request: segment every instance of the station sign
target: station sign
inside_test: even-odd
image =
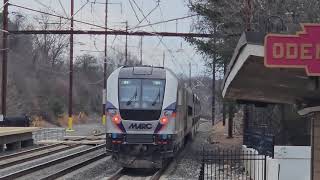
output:
[[[304,68],[308,76],[320,76],[320,24],[302,24],[303,31],[299,32],[295,35],[272,34],[268,34],[265,38],[265,58],[264,62],[266,67],[285,68]]]

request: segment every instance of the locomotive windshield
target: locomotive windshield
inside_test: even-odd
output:
[[[165,84],[165,80],[149,79],[120,79],[119,82],[119,99],[120,109],[130,109],[151,110],[161,110],[163,100]]]

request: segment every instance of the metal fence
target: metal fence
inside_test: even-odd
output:
[[[258,155],[251,152],[244,152],[240,150],[225,150],[217,149],[212,151],[203,150],[202,155],[201,168],[199,178],[199,180],[266,180],[266,167],[267,155]]]
[[[63,140],[63,139],[66,135],[66,133],[65,128],[42,128],[34,132],[33,133],[33,138],[35,142],[46,140]]]

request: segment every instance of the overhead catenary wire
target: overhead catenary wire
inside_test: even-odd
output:
[[[160,24],[166,23],[174,21],[179,20],[190,18],[195,16],[199,16],[197,15],[190,15],[182,17],[171,19],[165,20],[153,23],[152,23],[145,25],[136,26],[131,28],[129,28],[129,30],[138,29],[138,28],[147,27]]]
[[[136,12],[134,7],[133,6],[131,0],[128,0],[131,8],[134,13],[135,16],[138,21],[139,23],[140,21],[140,20]]]
[[[162,40],[158,35],[157,36],[160,40],[161,44],[165,47],[170,54],[173,59],[176,59],[176,57],[175,57],[170,49]],[[149,25],[150,24],[151,24],[149,20],[146,17],[143,11],[136,2],[137,1],[133,0],[134,3],[140,12],[145,18]],[[183,66],[180,66],[182,65],[178,63],[180,67],[184,74],[187,74],[185,70],[184,71]],[[171,60],[175,66],[177,66],[176,62],[171,59]],[[150,27],[156,32],[152,25]]]
[[[74,16],[78,14],[88,3],[90,1],[86,0],[88,1],[80,7],[70,18],[70,21],[73,17],[74,19]],[[62,24],[62,26],[60,23],[59,29],[61,29],[69,22],[67,21]],[[47,29],[45,30],[48,32],[49,32]],[[54,12],[57,14],[55,11]],[[68,18],[67,20],[69,20]]]
[[[159,2],[147,15],[143,15],[143,19],[142,20],[138,20],[138,24],[133,27],[132,29],[136,29],[134,28],[138,26],[145,20],[146,20],[146,18],[152,14],[159,6]],[[131,5],[131,0],[129,0],[129,1]]]
[[[49,6],[43,3],[39,0],[35,0],[35,2],[39,4],[52,12],[56,14],[61,15],[58,13]]]
[[[15,4],[9,3],[10,6],[12,6],[23,9],[31,11],[40,13],[55,17],[57,17],[63,19],[71,20],[71,18],[58,15],[42,11],[26,7]],[[74,22],[80,23],[96,27],[103,29],[105,29],[105,28],[106,27],[102,26],[95,24],[82,21],[75,19],[74,18]],[[111,28],[110,28],[106,28],[109,30],[116,30]],[[126,32],[123,30],[117,30],[120,31]]]
[[[36,12],[45,14],[56,17],[64,19],[71,20],[70,18],[65,17],[57,15],[50,13],[44,12],[39,10],[31,9],[33,8],[24,7],[19,5],[13,4],[9,4],[12,6]],[[175,36],[174,33],[165,32],[160,34],[155,33],[157,32],[152,32],[140,31],[138,32],[131,32],[131,34],[144,35],[142,34],[148,35],[146,34],[157,36]],[[101,28],[102,29],[107,29],[103,26],[102,26],[95,24],[82,21],[74,19],[74,22],[76,22]],[[127,34],[126,30],[117,30],[110,28],[106,28],[114,32]],[[191,36],[198,36],[200,35],[202,37],[212,36],[208,34],[197,34]],[[86,31],[74,31],[74,34],[82,34],[88,32]],[[180,33],[180,36],[187,36],[191,34],[185,33]],[[54,34],[55,30],[45,30],[49,33],[50,33]],[[14,34],[20,34],[17,32],[22,32],[22,31],[14,31],[17,33]],[[23,33],[21,34],[25,34],[26,32],[27,31],[23,31]],[[66,34],[61,31],[62,32],[58,34]],[[151,24],[149,20],[148,22],[150,24]],[[35,31],[32,32],[35,34]],[[15,32],[13,31],[11,31],[11,32]],[[97,33],[96,31],[95,33]],[[55,34],[57,34],[56,32]]]
[[[70,20],[70,18],[65,17],[49,13],[40,11],[38,10],[30,9],[32,8],[22,7],[21,6],[14,4],[10,4],[10,5],[22,8],[29,10],[34,11],[41,13],[47,14],[53,16],[65,19]],[[176,58],[172,53],[172,52],[169,47],[165,44],[163,43],[162,38],[161,39],[157,33],[153,33],[145,32],[151,34],[158,36],[158,37],[160,40],[160,41],[166,48],[170,53],[172,57],[176,59]],[[138,8],[141,13],[142,13],[144,17],[148,22],[149,23],[148,26],[152,26],[152,25],[149,20],[148,20],[146,15],[142,12],[141,8],[139,8],[138,4],[134,1],[133,1]],[[81,21],[75,20],[75,22],[78,22],[94,26],[98,27],[102,29],[104,29],[104,27],[94,24]],[[89,1],[87,1],[77,12],[85,6]],[[172,63],[176,64],[175,62]],[[112,28],[107,28],[110,29]],[[160,23],[159,21],[158,23]]]
[[[67,15],[68,17],[68,12],[67,14],[66,10],[62,4],[61,0],[58,0],[59,4],[63,11],[66,17]]]

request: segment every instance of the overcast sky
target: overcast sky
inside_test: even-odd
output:
[[[125,25],[123,22],[128,21],[129,29],[136,26],[143,17],[136,4],[146,16],[152,9],[155,9],[141,25],[148,24],[148,21],[152,23],[185,16],[191,15],[186,4],[185,0],[113,0],[109,0],[108,23],[108,27],[114,29],[125,29]],[[171,68],[176,72],[188,75],[189,70],[188,63],[191,62],[193,75],[201,75],[204,70],[201,56],[197,54],[193,47],[183,40],[183,38],[165,37],[162,39],[164,44],[160,43],[160,37],[143,37],[143,63],[149,65],[162,66],[162,61],[163,51],[166,55],[165,66]],[[86,0],[75,0],[75,19],[99,25],[104,27],[105,5],[103,4],[106,0],[90,0],[88,4]],[[10,0],[11,3],[64,16],[70,16],[70,0],[41,0]],[[82,50],[103,50],[104,46],[104,37],[96,35],[75,35],[75,56],[85,52]],[[190,32],[192,25],[192,18],[174,22],[161,24],[134,30],[132,31],[137,31],[142,30],[147,31],[186,32]],[[125,36],[108,36],[108,51],[112,52],[115,49],[124,52],[125,48]],[[132,54],[139,58],[140,48],[140,37],[129,36],[128,41],[128,51]],[[39,14],[9,6],[9,12],[20,12],[30,19]],[[75,29],[83,29],[102,30],[98,28],[78,23],[75,23]],[[90,54],[101,57],[103,53],[91,52]],[[135,9],[137,18],[130,5],[130,1]],[[62,21],[66,23],[64,27],[69,29],[69,23]],[[60,19],[53,18],[52,21],[56,23]],[[159,6],[157,5],[159,1]]]

